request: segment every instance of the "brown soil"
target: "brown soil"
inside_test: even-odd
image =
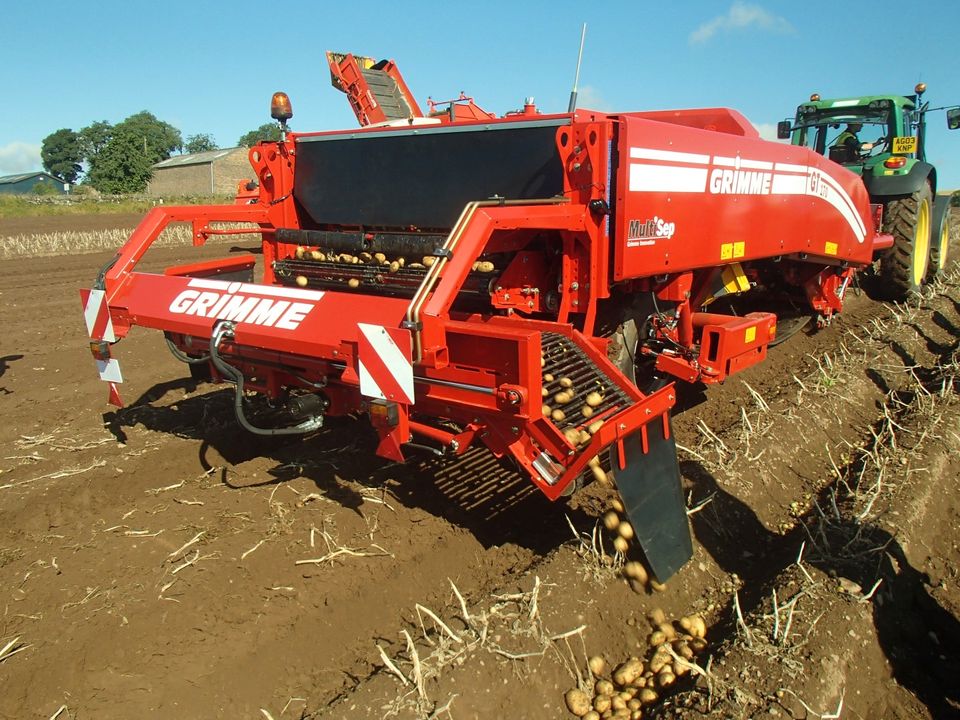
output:
[[[681,679],[646,716],[813,717],[834,713],[842,699],[842,717],[956,718],[960,669],[960,492],[959,276],[919,303],[895,310],[860,294],[829,328],[796,336],[771,351],[767,362],[700,396],[691,392],[676,420],[695,541],[695,557],[660,594],[636,594],[570,532],[590,534],[608,496],[593,486],[564,504],[553,504],[481,455],[449,468],[421,461],[398,467],[373,457],[371,435],[358,423],[334,422],[308,441],[254,439],[236,426],[226,389],[191,382],[155,332],[137,331],[115,347],[125,375],[126,410],[111,410],[89,354],[77,295],[111,254],[12,261],[0,265],[0,296],[6,311],[0,349],[0,528],[0,649],[20,650],[0,661],[0,718],[187,718],[569,718],[562,693],[579,683],[590,688],[586,656],[602,653],[611,664],[648,651],[646,613],[658,606],[672,618],[698,611],[707,617],[709,648],[698,660],[707,676]],[[100,217],[65,221],[63,229],[116,227],[117,219]],[[151,252],[146,266],[173,265],[187,249]]]
[[[134,229],[143,217],[143,213],[116,213],[118,214],[61,215],[0,218],[0,237],[61,232],[82,232],[121,228]]]

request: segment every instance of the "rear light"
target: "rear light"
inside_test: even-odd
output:
[[[899,156],[895,156],[887,159],[883,163],[886,168],[893,169],[898,169],[903,167],[906,165],[907,159],[904,157]]]
[[[90,341],[89,346],[92,353],[95,359],[104,362],[111,360],[111,356],[109,343],[102,341]]]

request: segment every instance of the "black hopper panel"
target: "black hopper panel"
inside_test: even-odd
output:
[[[327,225],[400,228],[450,228],[468,202],[499,196],[511,200],[551,197],[563,193],[563,169],[556,147],[556,130],[566,120],[552,120],[482,126],[423,128],[345,135],[307,136],[298,139],[294,194],[299,206],[315,226]]]

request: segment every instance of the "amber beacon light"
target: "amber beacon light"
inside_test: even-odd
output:
[[[283,92],[275,92],[272,97],[271,102],[271,117],[279,122],[284,123],[293,116],[292,108],[290,100],[287,94]]]

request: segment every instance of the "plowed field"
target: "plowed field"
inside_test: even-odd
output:
[[[571,718],[563,694],[577,685],[594,695],[587,657],[601,655],[610,668],[632,656],[650,657],[648,613],[660,607],[670,619],[700,612],[707,621],[707,648],[641,712],[643,717],[936,718],[960,717],[960,272],[906,306],[885,305],[858,291],[830,327],[796,336],[771,350],[768,361],[701,395],[690,393],[675,420],[696,556],[660,593],[634,593],[589,539],[610,497],[598,487],[556,505],[480,454],[450,466],[421,461],[399,466],[378,459],[365,422],[332,422],[309,440],[251,438],[233,420],[232,391],[192,381],[157,333],[138,330],[114,348],[124,373],[124,410],[111,409],[87,348],[77,289],[87,286],[111,253],[75,255],[66,247],[59,256],[3,261],[0,271],[4,318],[0,344],[0,718]],[[182,261],[189,248],[156,248],[143,264],[156,269]],[[85,218],[81,227],[110,226],[110,217]]]

